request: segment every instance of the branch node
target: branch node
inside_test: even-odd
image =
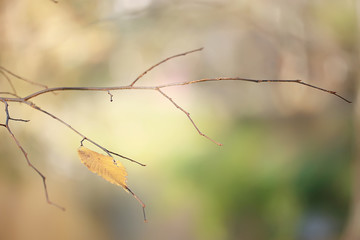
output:
[[[113,96],[108,89],[107,93],[109,94],[110,98],[110,102],[113,102]]]
[[[80,142],[80,145],[83,146],[83,142],[88,138],[84,137]]]

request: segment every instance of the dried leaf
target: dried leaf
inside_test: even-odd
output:
[[[84,165],[88,167],[89,170],[97,174],[109,182],[123,187],[128,192],[128,188],[126,183],[126,179],[127,173],[125,168],[119,161],[115,164],[112,157],[98,153],[87,148],[82,145],[78,150],[78,154],[81,161]]]
[[[87,166],[89,170],[97,174],[109,182],[120,186],[127,192],[131,193],[135,199],[139,202],[142,207],[144,219],[146,223],[145,205],[137,195],[128,187],[126,183],[127,179],[126,180],[127,173],[125,167],[119,162],[114,163],[114,159],[112,157],[98,153],[87,148],[82,145],[78,150],[78,154],[81,161],[85,166]]]

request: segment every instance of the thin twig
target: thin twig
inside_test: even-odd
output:
[[[200,135],[206,138],[219,146],[220,146],[224,145],[220,143],[211,138],[205,134],[201,132],[191,117],[189,112],[186,111],[181,107],[171,98],[166,94],[158,88],[157,91],[160,93],[172,103],[172,104],[186,115],[194,127]]]
[[[349,103],[353,103],[340,95],[336,93],[338,92],[328,90],[326,89],[315,86],[301,81],[298,82],[298,83],[303,85],[306,86],[317,89],[318,90],[322,91],[327,92],[336,96]]]
[[[177,57],[184,56],[191,53],[203,50],[203,48],[199,48],[194,50],[189,51],[179,54],[174,55],[163,60],[152,66],[145,71],[136,78],[130,85],[130,86],[134,86],[135,83],[146,74],[153,69],[158,66],[164,63],[169,60]]]
[[[216,81],[242,81],[258,83],[294,83],[299,84],[319,90],[336,96],[349,103],[352,102],[339,95],[335,92],[309,84],[305,83],[300,80],[289,80],[267,79],[253,79],[234,77],[221,77],[219,78],[211,78],[201,79],[176,83],[171,83],[162,85],[154,86],[129,86],[107,87],[71,87],[51,88],[42,90],[32,94],[24,98],[25,102],[30,99],[49,92],[60,91],[66,91],[70,90],[75,91],[101,91],[120,90],[143,89],[151,90],[155,90],[162,94],[166,98],[177,108],[181,111],[185,113],[192,124],[200,135],[203,136],[216,144],[220,146],[222,145],[202,132],[200,130],[196,124],[190,116],[190,113],[186,111],[181,107],[166,94],[159,89],[170,87],[181,86],[200,83]],[[83,137],[85,137],[63,121],[62,122],[66,125]],[[93,142],[91,142],[99,147],[109,154],[108,150]],[[10,101],[13,99],[7,99]],[[49,113],[46,114],[50,115]]]
[[[9,83],[10,86],[13,91],[13,93],[16,97],[17,92],[16,94],[16,90],[11,80],[3,70],[0,70],[0,72],[5,78]]]
[[[0,65],[0,69],[5,72],[13,76],[18,79],[26,82],[30,84],[42,87],[46,89],[49,87],[46,85],[31,81],[20,76],[1,66]]]
[[[125,185],[125,189],[131,193],[134,197],[140,204],[142,207],[143,212],[144,222],[148,222],[147,221],[145,210],[146,205],[145,207],[145,205],[139,197],[135,194],[134,195],[134,191],[133,193],[132,190],[126,186]]]
[[[114,152],[110,151],[104,147],[92,140],[74,128],[69,124],[63,120],[53,114],[49,113],[49,112],[44,110],[38,106],[33,103],[29,101],[25,101],[26,104],[35,109],[41,112],[42,112],[58,121],[70,129],[78,135],[82,137],[81,146],[83,142],[83,141],[87,140],[89,142],[106,152],[108,155],[112,157],[110,154],[111,153],[118,156],[133,162],[138,164],[142,166],[147,166],[130,158],[126,157]]]
[[[4,101],[3,102],[5,104],[6,122],[6,123],[7,124],[1,125],[6,127],[9,133],[15,142],[16,144],[23,154],[29,166],[42,178],[45,194],[46,199],[47,203],[56,207],[64,211],[65,211],[65,208],[51,201],[48,194],[47,186],[46,182],[46,178],[31,162],[28,157],[29,156],[13,133],[9,125],[9,120],[11,120],[11,119],[8,108],[8,103]]]
[[[0,92],[0,94],[4,94],[5,96],[5,94],[15,96],[13,97],[19,98],[21,97],[16,94],[11,92]]]
[[[146,166],[146,165],[137,161],[127,157],[119,154],[115,152],[113,152],[109,150],[106,150],[110,153],[113,154],[122,158],[138,164],[142,166]]]
[[[208,78],[182,82],[166,84],[157,86],[157,88],[163,88],[176,86],[180,86],[194,84],[203,82],[218,81],[244,81],[258,83],[295,83],[307,86],[308,87],[314,88],[318,90],[332,94],[336,96],[349,103],[353,103],[351,101],[333,91],[318,87],[318,86],[313,85],[306,83],[301,80],[281,80],[277,79],[273,80],[269,79],[261,79],[263,80],[256,79],[252,79],[236,77],[220,77],[218,78]]]
[[[21,119],[13,118],[9,118],[9,120],[17,121],[24,122],[29,122],[30,120]]]

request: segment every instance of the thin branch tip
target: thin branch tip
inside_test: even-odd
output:
[[[197,125],[191,117],[189,112],[188,112],[180,106],[170,97],[165,93],[164,93],[159,87],[154,89],[156,90],[167,99],[177,108],[181,111],[187,116],[189,120],[192,124],[195,129],[196,129],[199,134],[200,135],[206,138],[214,143],[219,146],[223,145],[222,144],[216,141],[205,134],[201,131],[200,130]]]
[[[165,59],[164,59],[156,64],[152,66],[146,70],[135,79],[129,86],[129,87],[133,87],[136,82],[149,72],[158,66],[174,58],[175,58],[179,57],[184,56],[191,53],[203,50],[203,47],[200,48],[188,51],[178,54],[171,56]]]
[[[142,200],[128,187],[126,185],[125,188],[128,192],[132,194],[133,196],[138,202],[141,206],[142,207],[143,215],[144,222],[147,222],[146,214],[145,209],[146,206]]]
[[[11,118],[10,116],[9,120],[23,122],[30,122],[30,120],[23,119]]]

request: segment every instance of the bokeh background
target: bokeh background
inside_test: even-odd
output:
[[[143,167],[121,160],[127,169],[129,186],[147,205],[148,224],[143,224],[140,204],[119,187],[112,185],[89,171],[78,159],[77,152],[81,138],[65,126],[50,117],[27,106],[15,103],[9,104],[12,117],[32,120],[28,123],[12,122],[11,127],[33,162],[47,178],[50,199],[68,209],[64,212],[46,204],[41,179],[30,167],[4,127],[0,131],[0,239],[9,240],[38,239],[114,240],[127,239],[204,239],[211,240],[230,239],[259,240],[263,239],[310,240],[356,239],[359,235],[359,200],[358,183],[360,176],[359,155],[359,106],[357,102],[359,54],[357,0],[118,0],[61,0],[56,4],[49,0],[2,0],[0,4],[0,65],[25,78],[51,87],[72,86],[119,86],[129,84],[148,67],[169,56],[201,47],[203,51],[172,60],[154,69],[137,83],[142,86],[217,77],[242,77],[258,79],[301,79],[308,83],[336,91],[354,102],[349,104],[334,96],[295,84],[258,84],[243,82],[214,82],[170,88],[163,90],[189,112],[201,130],[225,146],[219,147],[198,134],[185,115],[157,92],[145,90],[112,91],[113,103],[106,92],[61,92],[39,96],[32,101],[62,119],[82,133],[109,149],[147,164]],[[41,89],[12,77],[18,94],[24,96]],[[7,79],[0,75],[0,91],[12,91]],[[1,123],[5,118],[5,113],[0,111]],[[97,148],[86,143],[87,147],[100,152]]]

